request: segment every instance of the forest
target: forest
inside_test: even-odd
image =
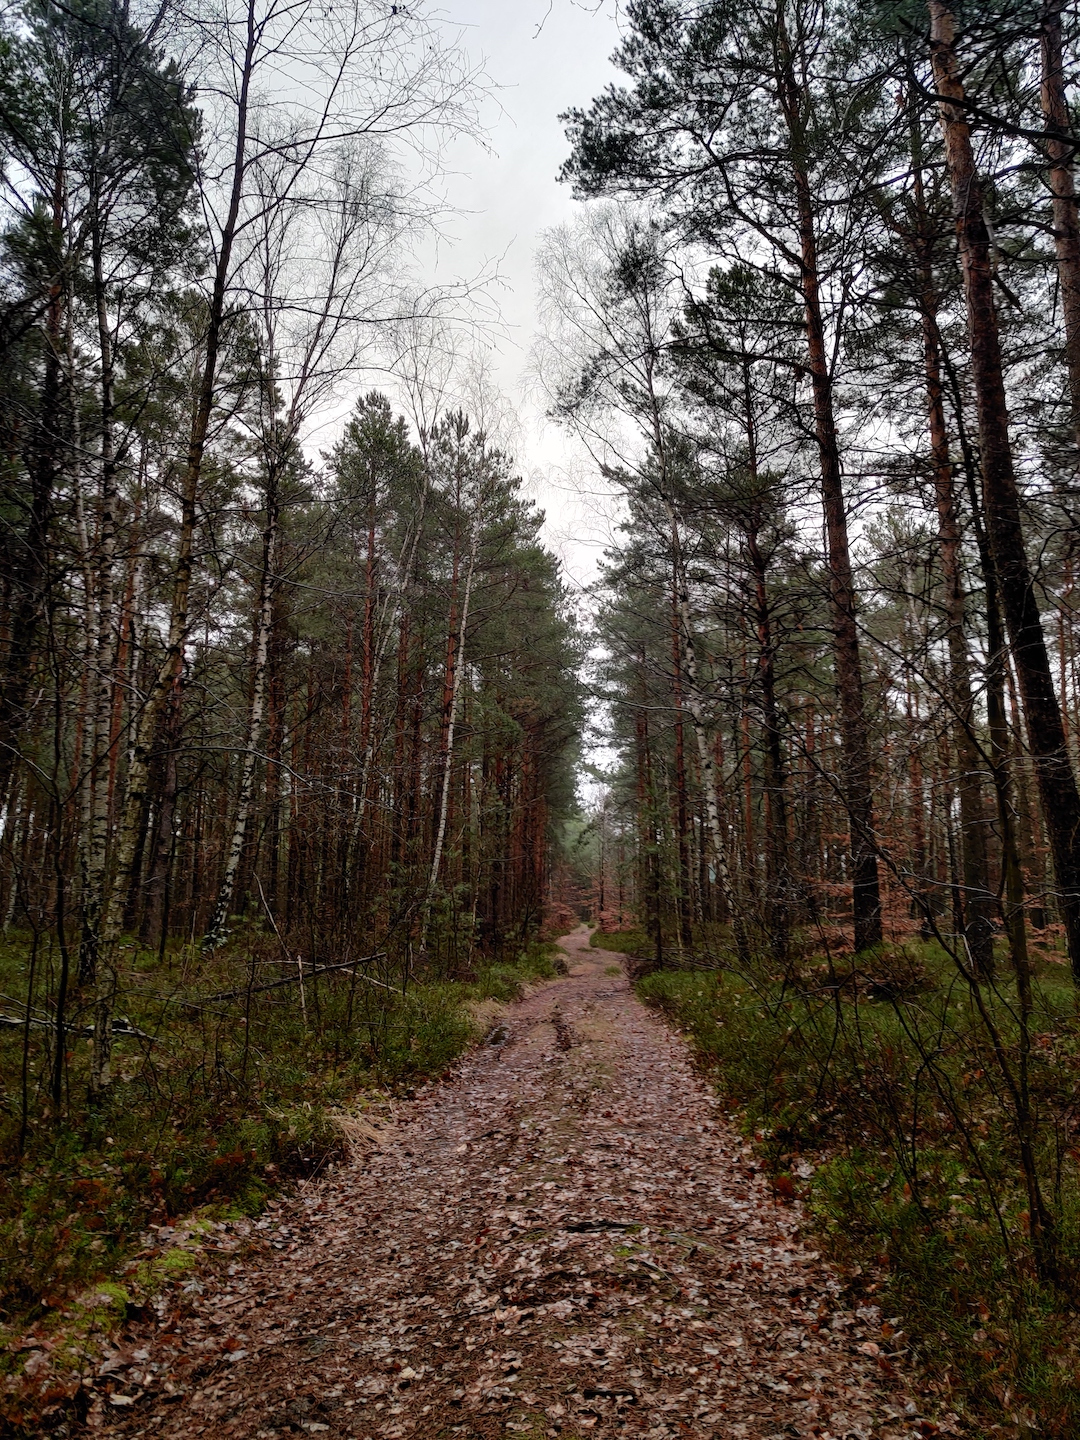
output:
[[[1080,1419],[1080,1027],[1080,530],[1080,223],[1075,178],[1080,10],[1064,0],[633,0],[619,6],[618,81],[559,117],[575,217],[542,237],[529,383],[616,511],[596,583],[574,594],[470,337],[483,328],[483,278],[445,283],[425,272],[450,142],[479,132],[483,76],[422,6],[14,0],[0,12],[0,436],[0,1325],[11,1340],[127,1261],[140,1231],[185,1215],[257,1214],[288,1183],[325,1171],[359,1095],[408,1095],[483,1039],[487,1010],[566,970],[551,942],[587,921],[594,948],[626,954],[637,996],[683,1032],[765,1168],[776,1204],[798,1203],[853,1297],[894,1311],[906,1342],[891,1349],[967,1433],[1075,1435]]]

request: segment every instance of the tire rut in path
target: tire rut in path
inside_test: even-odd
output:
[[[877,1308],[838,1311],[840,1284],[799,1237],[800,1207],[779,1204],[690,1065],[684,1045],[637,1002],[609,952],[590,949],[584,926],[563,940],[571,972],[511,1007],[497,1044],[473,1051],[452,1081],[431,1085],[398,1111],[395,1129],[379,1149],[315,1183],[254,1227],[268,1243],[155,1328],[138,1327],[115,1359],[116,1392],[88,1416],[92,1430],[134,1437],[323,1435],[333,1437],[648,1436],[893,1440],[928,1433],[887,1356]]]

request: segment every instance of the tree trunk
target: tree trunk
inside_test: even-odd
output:
[[[478,495],[472,523],[470,542],[458,626],[450,630],[445,679],[445,721],[441,745],[441,782],[435,836],[420,929],[421,950],[426,950],[431,907],[437,885],[449,814],[456,720],[465,660],[465,643],[483,520],[482,501]]]
[[[1080,445],[1080,233],[1073,171],[1074,145],[1070,139],[1071,123],[1065,89],[1062,32],[1062,5],[1059,0],[1044,0],[1041,23],[1041,104],[1046,123],[1046,151],[1050,162],[1048,178],[1052,197],[1053,230],[1065,333],[1065,357],[1069,386],[1072,433]]]
[[[746,533],[746,544],[754,581],[754,605],[758,642],[758,674],[761,691],[763,728],[766,882],[765,908],[768,921],[770,947],[775,959],[783,965],[787,959],[792,892],[790,869],[786,778],[775,686],[775,650],[766,576],[765,558],[760,548],[757,531],[751,526]]]
[[[83,870],[82,925],[78,975],[80,984],[93,984],[96,978],[110,828],[108,780],[117,651],[117,633],[114,590],[118,495],[113,420],[113,357],[106,305],[100,239],[93,235],[93,265],[100,368],[100,469],[95,589],[97,606],[97,631],[93,662],[89,733],[89,828],[81,838],[84,849]],[[98,1091],[95,1062],[91,1075],[91,1090]]]
[[[735,892],[727,849],[721,826],[714,761],[708,739],[704,710],[699,688],[696,651],[691,623],[688,589],[682,560],[678,524],[674,509],[668,505],[675,573],[678,590],[678,611],[683,649],[683,668],[687,683],[687,703],[695,733],[717,880],[730,917],[738,956],[744,962],[749,959],[749,946],[742,909]]]
[[[1005,699],[1005,679],[1007,654],[995,564],[983,521],[976,462],[964,418],[964,399],[960,381],[938,332],[938,352],[947,374],[973,529],[985,591],[986,652],[986,697],[989,761],[996,803],[1001,862],[999,893],[1012,966],[1017,975],[1027,972],[1028,960],[1024,910],[1024,890],[1017,835],[1017,814],[1010,771],[1010,738]]]
[[[156,938],[160,952],[164,942],[165,898],[169,868],[172,856],[178,783],[177,751],[179,742],[182,691],[178,679],[166,710],[160,745],[161,780],[147,875],[140,938],[147,944]]]
[[[653,942],[653,966],[657,971],[663,968],[663,936],[659,858],[655,823],[649,743],[647,698],[645,694],[635,710],[635,729],[637,781],[638,835],[641,848],[640,876],[645,904],[645,927]],[[638,657],[642,691],[645,691],[645,660],[643,655]]]
[[[107,312],[100,235],[95,224],[92,240],[92,254],[100,371],[100,505],[97,536],[98,558],[96,581],[97,625],[91,708],[91,753],[88,781],[90,789],[90,829],[84,840],[86,847],[82,909],[82,937],[79,960],[79,981],[95,984],[93,1045],[89,1086],[92,1097],[99,1097],[109,1083],[112,1012],[117,983],[112,954],[99,955],[106,894],[106,868],[110,840],[109,769],[117,648],[117,630],[115,610],[115,566],[118,496],[114,428],[114,383],[113,352]]]
[[[993,918],[997,907],[989,885],[982,773],[984,766],[975,734],[976,720],[964,619],[965,605],[960,562],[961,540],[953,471],[944,414],[937,335],[937,304],[930,279],[929,256],[923,255],[923,287],[921,303],[928,416],[938,524],[938,539],[944,597],[954,738],[959,770],[958,785],[961,826],[962,917],[964,935],[975,972],[988,979],[993,973]]]
[[[802,98],[785,24],[779,24],[781,63],[779,79],[780,97],[789,138],[791,166],[796,198],[801,258],[801,283],[822,486],[844,774],[843,790],[850,827],[854,947],[857,953],[882,942],[881,903],[877,859],[870,750],[847,523],[847,512],[833,404],[833,389],[822,310],[813,199],[806,164],[806,142]]]
[[[253,657],[252,697],[235,816],[213,917],[202,943],[202,949],[207,952],[223,945],[228,935],[228,923],[254,799],[259,746],[265,708],[270,640],[272,629],[278,523],[279,522],[277,462],[271,461],[266,488],[266,522],[263,530],[259,596],[256,611]]]
[[[984,762],[976,736],[970,662],[965,631],[965,602],[961,570],[961,540],[954,473],[945,418],[938,319],[939,302],[933,275],[935,235],[925,200],[921,130],[917,118],[911,124],[914,191],[916,210],[915,258],[919,274],[919,298],[931,457],[938,521],[938,541],[944,594],[951,693],[958,764],[963,888],[961,910],[962,926],[974,971],[987,979],[993,974],[993,921],[997,906],[989,885],[987,840],[982,777]]]
[[[691,920],[691,871],[687,839],[688,821],[687,786],[684,739],[681,647],[679,641],[678,582],[676,577],[672,599],[672,641],[673,689],[675,712],[674,730],[675,802],[673,818],[675,826],[679,867],[678,900],[679,943],[682,950],[689,954],[693,942]]]
[[[953,15],[943,0],[930,0],[931,54],[937,88],[942,97],[940,111],[966,296],[973,379],[979,423],[985,519],[1022,698],[1029,740],[1054,861],[1059,901],[1074,980],[1080,983],[1080,797],[1070,762],[1035,591],[1027,559],[1010,440],[993,284],[989,234],[984,220],[982,195],[963,106],[963,87],[957,75]]]
[[[150,761],[161,712],[183,667],[183,656],[188,634],[190,596],[197,522],[197,503],[204,456],[217,395],[217,377],[233,254],[247,170],[248,114],[254,55],[259,38],[251,0],[246,9],[245,48],[237,66],[241,78],[236,106],[237,128],[230,181],[230,197],[220,236],[205,330],[203,359],[180,493],[181,514],[166,653],[144,700],[132,744],[124,807],[115,842],[115,858],[101,911],[99,954],[107,947],[110,951],[118,939],[123,900],[133,882],[133,868],[147,791]],[[104,1023],[105,1002],[95,1023],[95,1077],[101,1091],[110,1082],[111,1026]]]
[[[51,234],[55,247],[56,272],[51,281],[45,313],[43,373],[38,409],[33,427],[28,468],[32,479],[25,537],[12,578],[15,601],[10,622],[5,671],[0,689],[0,808],[7,800],[18,759],[19,738],[28,718],[28,703],[38,632],[45,606],[49,567],[48,551],[52,524],[54,494],[61,467],[62,430],[61,395],[61,349],[65,300],[61,246],[66,180],[65,162],[62,156],[56,164],[51,202]]]

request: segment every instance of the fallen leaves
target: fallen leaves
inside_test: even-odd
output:
[[[134,1324],[86,1382],[94,1393],[86,1428],[122,1436],[276,1438],[301,1433],[380,1440],[476,1440],[503,1434],[749,1440],[776,1436],[908,1440],[931,1423],[898,1390],[895,1332],[876,1307],[840,1310],[840,1284],[799,1237],[800,1212],[792,1181],[774,1191],[690,1067],[683,1045],[635,1001],[627,985],[603,975],[604,963],[575,936],[568,941],[574,972],[507,1011],[500,1043],[479,1048],[448,1082],[429,1086],[389,1117],[342,1111],[341,1129],[350,1128],[350,1162],[248,1225],[246,1234],[221,1233],[223,1259],[174,1286],[157,1314]]]

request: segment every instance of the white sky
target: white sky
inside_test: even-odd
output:
[[[506,333],[491,338],[491,377],[517,411],[521,431],[514,450],[535,498],[548,514],[547,541],[563,561],[569,581],[588,584],[610,532],[610,506],[597,492],[602,488],[584,456],[557,428],[547,423],[524,382],[535,325],[534,255],[542,231],[572,219],[579,206],[555,176],[569,149],[557,116],[571,106],[586,106],[617,74],[608,60],[618,41],[615,0],[442,0],[437,12],[461,30],[465,48],[474,60],[482,61],[496,92],[484,112],[490,152],[468,142],[457,145],[449,158],[454,172],[446,183],[446,194],[459,214],[448,225],[442,263],[449,272],[468,276],[495,260],[504,283],[495,291]]]

